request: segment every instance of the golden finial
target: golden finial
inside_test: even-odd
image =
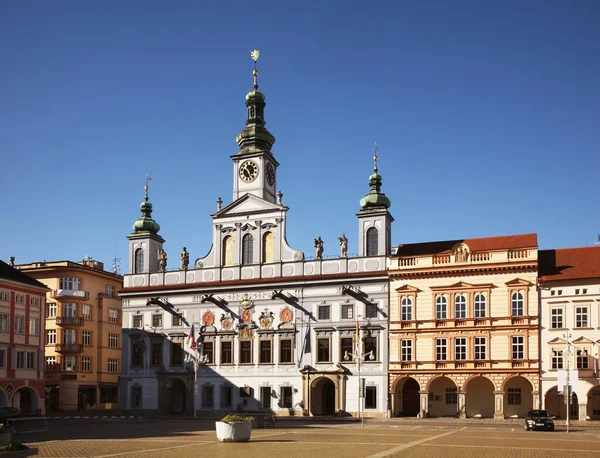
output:
[[[377,153],[379,150],[380,149],[376,142],[375,144],[374,147],[375,154],[374,155],[373,161],[374,159],[374,171],[377,172],[377,166],[378,158]]]
[[[257,89],[258,87],[257,79],[258,73],[256,65],[258,65],[256,63],[260,55],[260,54],[259,50],[254,49],[250,54],[254,62],[254,69],[253,73],[254,79],[254,88]]]

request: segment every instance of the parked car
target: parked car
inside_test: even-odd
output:
[[[525,423],[524,427],[526,431],[533,430],[541,430],[554,431],[555,427],[554,423],[547,410],[530,410],[525,418]]]

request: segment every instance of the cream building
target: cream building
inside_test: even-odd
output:
[[[122,276],[104,270],[103,263],[90,259],[79,262],[63,261],[23,264],[16,267],[31,277],[46,285],[51,290],[47,293],[45,311],[45,384],[48,411],[65,410],[106,409],[118,408],[118,380],[121,368],[121,302],[116,293],[122,288]]]
[[[570,409],[570,417],[576,419],[600,419],[600,372],[598,361],[600,338],[600,247],[540,250],[540,292],[542,317],[541,336],[542,361],[541,374],[541,393],[543,394],[544,406],[551,414],[561,418],[566,418],[566,407],[563,392],[563,384],[558,385],[558,374],[570,369],[573,391]]]
[[[537,238],[535,234],[400,245],[389,263],[390,289],[390,349],[389,373],[393,416],[428,416],[489,417],[500,418],[523,415],[531,408],[539,406],[539,365],[538,338],[539,326],[537,281]]]

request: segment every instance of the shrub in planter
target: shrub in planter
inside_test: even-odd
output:
[[[250,440],[252,425],[254,418],[248,415],[231,414],[227,415],[220,421],[215,422],[216,426],[216,433],[218,440],[226,442],[244,442]]]

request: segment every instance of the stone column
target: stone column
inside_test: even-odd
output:
[[[540,403],[539,392],[537,391],[533,391],[532,394],[532,409],[540,409],[541,407]]]
[[[395,393],[393,392],[389,392],[388,395],[388,401],[387,418],[392,418],[394,413],[395,405]]]
[[[495,402],[495,408],[494,419],[504,419],[504,413],[503,409],[504,405],[504,396],[505,392],[501,391],[496,391],[494,392]]]
[[[457,391],[457,395],[458,409],[457,414],[458,418],[463,419],[467,418],[466,417],[466,392],[464,391]]]
[[[582,405],[580,402],[579,407],[579,420],[584,421],[586,421],[587,417],[587,403],[583,403]],[[587,396],[585,399],[587,400]]]
[[[419,391],[420,397],[420,410],[418,416],[418,418],[425,418],[428,416],[429,406],[429,392],[427,391]]]

